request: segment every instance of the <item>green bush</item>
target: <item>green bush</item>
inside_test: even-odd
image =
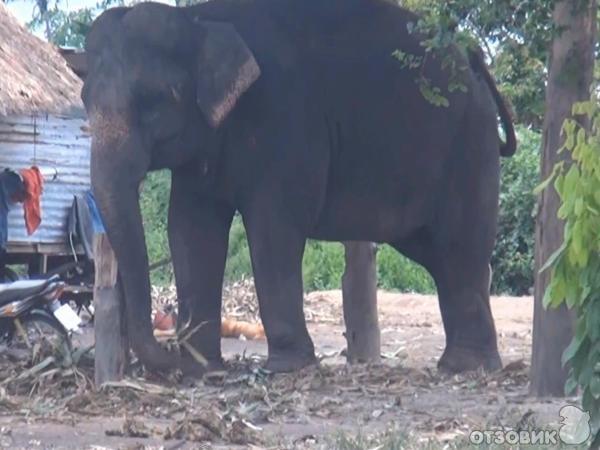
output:
[[[337,289],[341,289],[341,277],[343,273],[345,265],[344,260],[344,249],[342,243],[315,241],[310,240],[307,244],[304,255],[303,262],[303,277],[305,290],[308,291]]]
[[[306,246],[303,261],[303,273],[304,289],[308,292],[319,290],[341,289],[341,278],[344,271],[344,246],[340,243],[309,240]],[[429,275],[423,268],[412,262],[387,245],[379,246],[377,257],[378,263],[378,283],[380,287],[389,290],[409,291],[413,292],[430,293],[436,291],[433,282]],[[226,281],[234,281],[239,279],[243,276],[251,276],[252,272],[246,236],[240,218],[236,217],[231,230],[229,251],[225,277]]]
[[[167,222],[170,186],[170,171],[164,170],[155,172],[148,174],[143,184],[143,190],[140,199],[140,204],[143,218],[148,255],[150,264],[157,262],[169,257],[170,253],[169,248],[167,232]],[[153,284],[160,285],[170,284],[174,278],[171,264],[156,270],[151,273],[151,280]]]
[[[396,250],[387,245],[383,245],[378,247],[377,261],[378,283],[381,288],[388,290],[395,290],[404,292],[435,293],[435,286],[433,280],[429,274],[424,268],[398,253]]]
[[[533,192],[535,187],[539,182],[539,159],[541,139],[540,134],[529,130],[523,127],[517,127],[519,146],[516,154],[511,158],[502,159],[500,205],[496,246],[492,258],[493,275],[492,286],[492,291],[496,293],[504,293],[514,295],[526,295],[533,286],[533,267],[535,236],[535,218],[536,198]]]
[[[236,214],[230,231],[228,255],[225,272],[225,282],[231,282],[236,281],[244,277],[252,277],[252,270],[250,258],[250,254],[245,230],[240,216]]]

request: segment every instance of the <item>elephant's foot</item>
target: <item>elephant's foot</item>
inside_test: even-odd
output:
[[[317,365],[318,362],[314,354],[314,351],[308,352],[297,352],[288,351],[284,352],[271,352],[265,365],[265,369],[271,372],[278,373],[284,373],[297,371],[305,367],[313,365]]]
[[[140,343],[135,341],[132,338],[131,345],[137,357],[148,372],[166,373],[178,367],[179,361],[179,356],[175,352],[169,351],[156,342],[149,339],[145,342]]]
[[[497,349],[478,350],[472,349],[468,349],[450,346],[446,348],[438,363],[438,368],[440,371],[452,374],[477,370],[482,368],[487,372],[492,372],[502,368],[502,363]]]
[[[200,379],[205,375],[212,372],[216,372],[225,371],[226,369],[222,359],[220,358],[209,359],[206,361],[206,365],[200,363],[190,355],[184,355],[180,362],[180,369],[184,377]]]

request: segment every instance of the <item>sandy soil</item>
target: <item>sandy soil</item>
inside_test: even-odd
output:
[[[223,349],[230,366],[230,371],[189,386],[176,379],[160,379],[150,376],[107,387],[98,392],[92,389],[84,369],[78,374],[57,371],[23,387],[0,383],[0,448],[331,448],[332,437],[339,431],[375,433],[392,427],[417,439],[454,440],[486,426],[519,426],[525,423],[543,428],[557,425],[559,408],[572,399],[536,400],[527,396],[533,304],[531,298],[500,297],[491,299],[505,370],[494,374],[473,373],[448,378],[437,373],[436,362],[443,350],[444,338],[436,297],[380,292],[379,303],[383,361],[381,365],[347,367],[341,354],[345,347],[340,291],[311,293],[307,299],[307,314],[311,334],[322,360],[320,367],[307,369],[295,374],[272,376],[259,368],[266,351],[265,341],[223,340]],[[7,361],[0,359],[0,370]]]

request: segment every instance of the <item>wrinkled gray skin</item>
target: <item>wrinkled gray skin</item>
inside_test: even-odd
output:
[[[441,68],[441,58],[428,57],[423,74],[449,98],[449,107],[436,107],[423,98],[414,80],[420,71],[405,69],[391,55],[394,50],[423,54],[417,36],[407,33],[407,23],[416,20],[411,13],[381,0],[217,0],[181,9],[150,3],[108,10],[95,21],[86,41],[89,71],[82,94],[92,127],[92,185],[118,261],[126,300],[131,345],[143,363],[152,370],[179,367],[194,374],[202,371],[187,354],[177,357],[160,348],[153,337],[150,319],[150,290],[147,255],[138,200],[138,187],[148,170],[171,168],[172,182],[168,229],[182,320],[203,325],[190,341],[209,360],[209,368],[221,367],[220,334],[221,291],[230,224],[235,210],[240,211],[247,231],[262,320],[266,330],[269,354],[267,368],[277,372],[294,370],[316,361],[303,314],[301,264],[306,238],[341,241],[360,240],[387,243],[427,268],[436,281],[447,346],[438,364],[449,371],[500,367],[495,328],[489,305],[489,263],[496,232],[500,155],[511,155],[515,149],[514,131],[505,107],[479,55],[448,52],[458,62],[459,75],[468,92],[447,93],[448,73]],[[508,141],[503,145],[497,133],[497,113],[501,117]]]

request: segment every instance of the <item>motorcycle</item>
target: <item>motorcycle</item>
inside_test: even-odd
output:
[[[0,342],[6,345],[9,350],[18,353],[24,351],[33,352],[32,360],[37,355],[44,353],[42,347],[51,347],[46,349],[55,354],[57,350],[66,358],[70,358],[71,352],[71,335],[80,331],[81,319],[69,305],[60,301],[61,295],[66,285],[57,275],[45,279],[35,280],[19,280],[7,283],[0,283]]]

